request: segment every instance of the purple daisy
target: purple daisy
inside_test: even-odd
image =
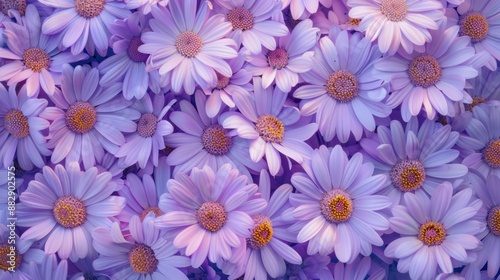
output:
[[[277,48],[274,50],[261,53],[257,55],[249,55],[246,59],[250,64],[247,68],[254,76],[258,76],[262,75],[262,84],[263,88],[268,88],[274,81],[280,90],[287,93],[299,82],[299,73],[303,73],[309,71],[313,66],[312,57],[314,53],[310,51],[316,43],[319,33],[319,29],[312,26],[312,21],[308,19],[301,22],[294,28],[289,36],[282,37],[278,39]]]
[[[108,28],[112,34],[110,40],[110,45],[113,49],[114,55],[107,58],[98,65],[98,68],[103,75],[100,81],[100,86],[110,86],[117,82],[123,82],[122,90],[124,97],[128,100],[133,98],[140,99],[145,95],[149,86],[153,92],[157,93],[161,92],[158,83],[159,77],[157,71],[146,72],[146,61],[149,56],[140,52],[137,49],[143,44],[141,40],[141,35],[143,31],[147,26],[145,17],[139,12],[136,12],[124,20],[118,20],[111,24]]]
[[[318,10],[320,2],[324,7],[330,8],[332,4],[330,0],[282,0],[283,4],[282,3],[282,8],[290,7],[290,9],[293,19],[297,20],[311,14],[315,14]]]
[[[232,256],[231,248],[242,246],[241,238],[251,238],[251,229],[255,226],[251,215],[256,215],[266,207],[267,201],[259,197],[257,184],[247,184],[247,177],[241,175],[237,169],[233,169],[230,164],[226,164],[214,171],[206,165],[203,169],[194,168],[188,177],[185,173],[179,173],[172,179],[167,182],[168,193],[161,195],[159,205],[161,210],[166,213],[158,218],[155,224],[162,228],[166,228],[174,238],[173,245],[178,248],[185,248],[185,254],[191,257],[191,265],[197,269],[207,258],[210,262],[215,263],[222,259],[229,260]]]
[[[34,262],[30,262],[29,273],[30,279],[35,280],[44,280],[48,279],[55,280],[67,280],[68,272],[68,262],[66,259],[58,261],[56,254],[48,254],[43,257],[42,263],[38,264]]]
[[[154,102],[152,102],[150,95],[147,94],[139,100],[131,107],[138,110],[141,115],[137,122],[137,129],[135,133],[129,134],[126,138],[126,143],[121,146],[115,154],[116,158],[123,158],[123,165],[129,166],[137,162],[141,168],[145,168],[147,161],[151,160],[154,166],[158,166],[159,151],[166,148],[163,137],[173,133],[173,127],[168,121],[163,119],[168,111],[176,100],[172,100],[165,106],[165,96],[162,94],[158,95],[154,95]]]
[[[75,55],[79,54],[85,48],[89,54],[94,55],[94,49],[101,56],[106,56],[110,34],[108,27],[114,20],[127,18],[131,13],[125,6],[124,2],[112,0],[77,0],[73,1],[69,0],[40,0],[39,2],[50,7],[56,8],[55,12],[51,15],[43,22],[42,29],[43,33],[50,35],[61,34],[62,38],[60,42],[62,48],[67,48],[71,47],[71,53]]]
[[[281,5],[280,1],[256,0],[245,1],[241,0],[234,1],[218,0],[214,0],[214,10],[223,15],[232,28],[232,30],[228,37],[233,38],[236,42],[241,43],[249,51],[253,54],[260,54],[263,46],[269,50],[276,50],[276,43],[273,37],[275,36],[279,37],[287,35],[290,31],[283,23],[271,20],[273,14],[280,11]]]
[[[278,173],[281,167],[281,160],[280,153],[300,163],[304,162],[304,158],[308,158],[312,150],[310,146],[304,142],[313,136],[317,129],[317,124],[301,121],[300,111],[294,106],[285,105],[288,95],[277,88],[270,87],[266,89],[262,88],[261,78],[254,78],[253,84],[255,93],[253,95],[247,94],[234,96],[235,102],[240,112],[229,112],[221,115],[221,122],[223,127],[227,129],[235,129],[239,136],[242,138],[251,140],[249,151],[250,157],[252,161],[257,162],[261,160],[265,155],[270,174],[274,176]]]
[[[311,279],[328,280],[333,280],[333,275],[330,269],[333,263],[330,256],[322,256],[318,254],[310,255],[307,254],[307,248],[306,243],[300,243],[292,247],[304,258],[303,262],[299,265],[287,263],[286,266],[287,266],[285,275],[281,277],[277,277],[276,280],[307,280]]]
[[[32,5],[28,5],[26,9],[26,17],[31,19],[22,21],[23,25],[8,22],[2,23],[5,27],[4,35],[5,35],[8,48],[0,48],[0,57],[9,60],[0,67],[0,80],[7,81],[9,86],[26,80],[26,83],[28,96],[33,96],[38,94],[41,86],[42,90],[51,96],[54,93],[56,84],[60,84],[60,78],[63,63],[71,63],[89,58],[87,54],[83,54],[73,55],[67,51],[62,52],[58,49],[59,37],[42,34],[40,28],[41,22],[37,9]]]
[[[46,99],[29,98],[27,94],[26,86],[23,86],[17,95],[15,91],[16,85],[11,86],[8,91],[0,83],[0,143],[3,143],[0,149],[0,158],[1,166],[8,168],[13,162],[15,155],[21,168],[30,171],[34,166],[41,167],[45,166],[45,156],[49,156],[52,153],[46,147],[46,141],[42,131],[49,127],[49,122],[45,119],[38,116],[45,110],[48,103]]]
[[[479,74],[476,78],[469,81],[471,84],[471,88],[466,90],[472,98],[472,104],[465,104],[465,109],[471,111],[476,105],[484,103],[493,105],[500,105],[500,71],[492,71],[484,67],[479,70]]]
[[[382,53],[388,53],[393,56],[401,45],[407,53],[412,53],[414,49],[425,44],[425,43],[437,38],[431,35],[429,31],[438,29],[438,21],[445,19],[444,10],[442,5],[439,1],[433,0],[414,1],[408,0],[382,0],[378,1],[358,0],[348,0],[347,3],[351,8],[349,11],[349,17],[362,20],[359,24],[359,30],[365,32],[367,38],[372,42],[378,38],[378,47]]]
[[[452,258],[461,262],[466,262],[469,250],[474,250],[480,246],[480,242],[474,235],[484,230],[484,222],[478,227],[476,223],[471,224],[471,218],[475,216],[482,204],[481,200],[472,200],[472,190],[468,188],[453,195],[453,187],[448,181],[438,187],[430,199],[426,196],[407,193],[404,196],[406,206],[397,205],[392,208],[393,217],[389,219],[391,228],[402,236],[391,242],[385,249],[385,256],[399,259],[397,266],[398,271],[404,273],[409,272],[411,279],[434,279],[438,266],[445,273],[453,273]]]
[[[490,173],[500,177],[500,115],[499,106],[484,106],[478,105],[473,108],[472,113],[473,118],[469,122],[465,130],[466,134],[461,134],[456,144],[462,149],[462,155],[465,157],[462,163],[468,167],[481,173],[485,179]]]
[[[300,76],[309,84],[300,87],[293,93],[294,97],[302,99],[300,106],[302,115],[311,115],[316,113],[316,121],[319,126],[319,130],[325,141],[331,141],[336,134],[341,143],[347,142],[351,133],[358,142],[363,133],[363,128],[371,131],[375,130],[376,122],[374,117],[386,117],[390,114],[391,110],[381,102],[387,94],[384,82],[373,75],[375,60],[379,58],[381,54],[370,42],[359,33],[351,34],[334,27],[329,36],[321,38],[313,59],[314,68]]]
[[[119,214],[125,204],[125,198],[110,195],[115,191],[117,184],[111,181],[111,174],[107,172],[98,174],[97,168],[94,167],[82,172],[77,162],[70,162],[66,169],[60,164],[53,169],[47,166],[43,168],[42,173],[37,173],[34,180],[30,181],[27,190],[20,195],[20,202],[17,206],[17,214],[23,219],[17,219],[18,226],[29,227],[21,236],[22,240],[33,242],[42,240],[46,254],[58,253],[59,257],[63,259],[69,258],[74,261],[85,257],[92,252],[91,233],[96,226],[110,226],[112,221],[108,218]]]
[[[229,163],[234,167],[239,169],[241,173],[251,179],[250,172],[256,173],[265,167],[265,163],[261,160],[253,161],[248,157],[249,141],[238,136],[233,132],[224,128],[218,114],[211,118],[208,117],[205,111],[207,101],[206,96],[200,91],[196,91],[195,96],[196,109],[191,103],[184,100],[179,103],[181,111],[172,112],[170,119],[182,132],[177,132],[165,137],[165,144],[174,150],[167,156],[167,164],[175,166],[173,174],[180,172],[188,172],[194,167],[202,168],[203,166],[207,165],[214,170],[218,170],[224,164]]]
[[[214,87],[202,89],[203,91],[208,97],[205,109],[208,117],[213,118],[219,113],[223,105],[224,104],[233,109],[235,106],[232,95],[240,93],[247,93],[252,90],[251,82],[252,76],[243,66],[245,63],[245,58],[242,51],[237,57],[228,61],[228,63],[231,68],[233,75],[228,77],[216,72],[217,78],[217,83]]]
[[[363,163],[363,154],[357,153],[349,160],[340,145],[336,145],[330,152],[326,146],[322,146],[313,153],[311,161],[306,165],[307,173],[299,172],[292,175],[291,182],[298,192],[290,195],[290,203],[294,206],[293,217],[297,222],[289,228],[293,232],[298,232],[297,240],[300,244],[309,241],[307,251],[309,255],[317,253],[321,255],[328,255],[335,251],[335,256],[342,262],[352,262],[360,253],[365,256],[369,256],[372,251],[372,245],[380,246],[384,244],[378,232],[388,229],[389,225],[388,221],[376,211],[390,207],[390,201],[387,197],[374,194],[387,186],[387,177],[383,175],[372,175],[374,166],[370,163]]]
[[[259,189],[262,196],[268,203],[266,208],[260,213],[252,216],[255,225],[251,229],[251,237],[247,239],[242,252],[243,264],[241,270],[235,270],[238,272],[229,274],[231,278],[236,278],[240,276],[244,273],[244,280],[259,279],[265,279],[269,276],[273,278],[284,276],[286,272],[286,268],[285,260],[292,265],[298,265],[302,264],[302,259],[300,255],[285,242],[296,242],[295,235],[288,232],[287,227],[291,224],[283,219],[282,213],[291,207],[287,199],[292,192],[292,186],[288,184],[284,184],[275,190],[271,197],[271,185],[269,175],[264,169],[260,174]]]
[[[479,211],[477,217],[478,221],[475,221],[476,225],[472,224],[475,223],[471,220],[469,229],[478,228],[480,224],[486,222],[486,229],[481,234],[483,244],[483,248],[478,253],[477,265],[481,269],[487,262],[487,273],[490,278],[494,278],[498,274],[500,267],[500,191],[498,187],[500,186],[500,178],[495,175],[489,175],[486,182],[478,177],[472,183],[473,186],[478,196],[483,201],[483,206]]]
[[[455,26],[445,29],[445,22],[443,22],[438,30],[431,32],[433,41],[424,45],[424,51],[410,54],[400,52],[393,56],[383,58],[375,64],[375,68],[380,71],[382,76],[386,76],[390,80],[393,91],[386,102],[392,109],[401,104],[401,113],[404,121],[408,121],[411,116],[417,116],[424,106],[428,119],[434,119],[437,112],[444,116],[455,116],[454,102],[461,101],[465,103],[472,103],[471,98],[464,90],[466,80],[477,76],[478,72],[473,66],[473,59],[476,51],[470,46],[470,38],[464,36],[458,37],[459,27]]]
[[[232,77],[232,69],[224,59],[236,58],[235,42],[231,39],[223,37],[231,30],[231,24],[224,21],[223,15],[208,16],[208,3],[203,1],[198,9],[196,0],[171,0],[167,8],[163,7],[152,7],[153,18],[149,22],[152,32],[142,33],[141,40],[145,43],[138,48],[139,52],[150,55],[147,61],[148,66],[154,69],[159,69],[159,74],[168,78],[171,82],[172,91],[180,92],[182,88],[189,94],[193,94],[197,83],[204,89],[217,84],[217,72],[227,77]]]
[[[63,67],[63,74],[61,82],[62,92],[58,90],[50,97],[57,107],[48,107],[41,116],[52,121],[47,147],[54,149],[51,159],[52,163],[59,163],[65,158],[66,162],[77,161],[83,161],[86,170],[104,159],[104,150],[113,154],[117,152],[119,147],[125,143],[123,132],[133,132],[137,131],[137,125],[131,120],[140,118],[139,112],[126,108],[133,102],[128,102],[122,97],[117,95],[122,87],[121,82],[105,88],[98,85],[99,81],[99,73],[97,69],[86,66],[78,66],[74,69],[66,63]]]
[[[108,272],[112,279],[136,279],[140,280],[153,279],[188,279],[186,275],[178,268],[188,267],[190,263],[188,257],[176,255],[178,251],[172,244],[172,242],[161,237],[160,231],[154,224],[154,214],[149,214],[143,221],[137,216],[133,216],[130,221],[130,236],[125,237],[122,232],[118,223],[116,222],[110,227],[100,227],[95,229],[92,233],[94,247],[100,254],[98,258],[92,263],[95,270]]]
[[[401,204],[404,193],[413,192],[418,195],[433,194],[436,187],[446,180],[456,180],[467,174],[468,169],[464,164],[453,163],[459,156],[459,151],[453,148],[459,137],[459,133],[451,130],[449,125],[444,126],[431,120],[424,120],[420,127],[417,118],[411,118],[405,129],[399,121],[393,120],[389,127],[379,126],[376,137],[362,139],[360,144],[364,151],[370,157],[366,157],[375,165],[375,173],[387,175],[390,179],[390,187],[384,189],[383,194],[391,198],[394,205]]]

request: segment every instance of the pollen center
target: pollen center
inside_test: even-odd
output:
[[[410,62],[408,70],[410,79],[412,83],[416,86],[426,88],[431,86],[435,84],[440,80],[442,75],[441,71],[441,67],[438,61],[434,57],[427,55],[423,55],[415,58]]]
[[[381,10],[382,14],[386,16],[388,20],[395,22],[397,22],[402,21],[405,17],[407,13],[407,9],[406,0],[382,0],[381,3]]]
[[[73,196],[64,196],[66,197],[61,197],[56,201],[54,205],[53,212],[54,217],[58,223],[62,226],[66,228],[73,228],[77,227],[81,225],[85,222],[87,215],[86,208],[83,202]]]
[[[15,272],[20,265],[22,262],[22,256],[16,248],[12,251],[11,250],[11,246],[13,245],[8,244],[4,243],[6,244],[0,244],[0,269],[1,269],[8,272],[9,268],[14,268]]]
[[[91,104],[87,102],[77,101],[71,105],[68,109],[66,113],[66,124],[70,130],[76,133],[85,133],[92,129],[96,121],[96,110]]]
[[[241,7],[237,7],[233,9],[227,14],[227,19],[232,25],[234,30],[238,29],[245,30],[251,29],[253,27],[254,19],[253,15],[248,9]]]
[[[13,136],[17,138],[21,138],[26,137],[29,133],[29,126],[28,119],[20,110],[16,109],[12,109],[6,113],[4,117],[4,124],[7,131]]]
[[[345,103],[350,101],[358,96],[359,90],[358,82],[357,78],[348,71],[342,70],[338,70],[329,76],[326,82],[326,92],[330,94],[330,96],[339,102]]]
[[[283,139],[284,135],[284,125],[279,119],[274,116],[270,115],[263,115],[258,118],[256,125],[256,130],[259,134],[266,142],[281,143]]]
[[[466,107],[467,110],[472,112],[473,108],[478,105],[486,102],[486,99],[485,99],[481,97],[474,97],[472,102],[471,104],[467,104]]]
[[[200,51],[203,45],[201,37],[197,34],[193,32],[189,31],[185,31],[178,35],[175,41],[175,45],[179,53],[188,58],[192,58],[196,56]]]
[[[500,237],[500,206],[495,206],[489,210],[487,218],[487,225],[489,230],[495,235]]]
[[[151,113],[144,113],[140,118],[137,125],[137,131],[139,135],[145,138],[147,138],[153,136],[157,128],[157,117]]]
[[[129,48],[128,46],[127,53],[128,55],[131,60],[135,62],[144,62],[147,60],[148,56],[147,54],[142,53],[138,51],[138,49],[143,43],[140,37],[133,37],[130,41]]]
[[[160,207],[151,206],[153,207],[146,207],[142,212],[139,217],[140,217],[141,221],[143,221],[146,216],[150,213],[154,213],[155,217],[158,217],[164,214],[165,213],[158,208]]]
[[[12,9],[18,11],[21,16],[24,16],[27,5],[26,0],[0,0],[2,11],[5,15],[8,15],[8,11]]]
[[[392,182],[400,191],[404,192],[415,191],[421,187],[426,177],[425,168],[421,161],[417,160],[412,160],[406,159],[398,162],[394,166],[390,172],[390,177]]]
[[[489,25],[486,18],[483,14],[476,12],[471,12],[464,15],[460,18],[459,23],[460,28],[459,33],[460,37],[465,35],[471,37],[471,42],[478,42],[483,40],[488,34],[489,29]]]
[[[81,16],[87,19],[93,18],[97,16],[101,13],[104,8],[106,1],[104,0],[75,0],[75,8],[77,13]]]
[[[359,25],[361,21],[361,19],[353,18],[349,18],[347,22],[347,24],[351,25],[352,26],[357,26],[355,27],[359,26]]]
[[[261,248],[270,242],[273,236],[273,232],[272,223],[269,218],[263,215],[257,215],[253,217],[255,225],[251,232],[251,238],[247,238],[247,243],[250,248],[257,249]]]
[[[277,48],[277,49],[268,53],[268,62],[270,66],[275,68],[279,70],[280,69],[284,68],[288,63],[289,56],[286,50],[282,48]]]
[[[229,83],[230,81],[230,77],[227,77],[223,75],[216,71],[217,81],[217,83],[216,88],[220,90],[225,88]]]
[[[50,56],[43,50],[39,48],[30,48],[24,52],[23,57],[24,62],[27,68],[32,70],[33,71],[38,73],[42,71],[42,69],[47,69],[50,65]]]
[[[155,255],[154,251],[148,246],[144,244],[137,244],[131,248],[128,255],[128,259],[131,267],[136,273],[145,274],[150,274],[156,271],[159,262]]]
[[[212,201],[208,201],[201,204],[201,206],[197,209],[196,214],[197,219],[200,225],[205,229],[212,232],[216,232],[220,229],[226,224],[227,220],[227,213],[224,207],[221,203]]]
[[[421,225],[419,232],[418,239],[422,241],[425,245],[430,246],[440,245],[445,239],[446,235],[446,231],[444,227],[441,223],[435,222],[428,222],[425,224]]]
[[[334,223],[342,223],[347,221],[351,217],[353,210],[353,204],[349,194],[339,189],[334,189],[324,194],[322,199],[320,205],[321,212],[327,221]]]
[[[216,124],[210,126],[206,128],[201,136],[201,141],[203,146],[207,152],[213,155],[219,156],[224,155],[228,153],[232,143],[232,138],[226,135],[226,131],[220,124]]]
[[[483,158],[486,163],[492,168],[500,168],[500,138],[496,139],[491,140],[483,151]]]

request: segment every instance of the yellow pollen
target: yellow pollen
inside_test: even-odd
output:
[[[426,177],[424,165],[418,160],[402,160],[394,165],[394,166],[390,172],[390,177],[392,182],[399,190],[403,192],[414,191],[421,187]]]
[[[331,191],[326,193],[325,193],[320,203],[320,208],[322,213],[326,220],[333,223],[342,223],[347,221],[351,217],[353,210],[353,204],[351,199],[349,195],[343,191],[339,189],[335,189]]]
[[[348,71],[344,70],[338,70],[330,75],[327,80],[325,85],[327,93],[334,99],[339,102],[344,103],[348,102],[352,100],[358,96],[359,90],[359,86],[357,78]]]
[[[425,224],[421,225],[419,232],[418,239],[422,241],[425,245],[430,246],[440,245],[445,239],[446,235],[446,231],[444,227],[441,223],[435,222],[428,222]]]
[[[440,65],[438,61],[433,57],[429,55],[422,55],[413,59],[409,64],[408,71],[409,77],[412,83],[417,86],[425,88],[429,87],[437,83],[441,79],[442,75],[442,70]]]
[[[3,14],[8,16],[8,11],[12,9],[18,11],[21,16],[24,16],[27,5],[26,0],[0,0],[0,2]]]
[[[17,269],[20,265],[22,262],[22,256],[17,249],[17,247],[14,251],[15,255],[15,259],[13,267],[10,263],[11,257],[7,254],[11,254],[11,246],[15,247],[16,246],[10,244],[4,243],[6,244],[0,244],[0,269],[7,271],[12,267],[17,271]],[[1,272],[0,275],[2,274]]]
[[[478,42],[484,39],[488,34],[489,29],[489,25],[485,16],[479,13],[475,12],[471,12],[464,15],[460,18],[459,23],[460,28],[459,35],[464,36],[465,35],[471,37],[471,42]]]
[[[29,133],[29,124],[28,119],[20,110],[16,109],[12,109],[5,114],[4,119],[4,125],[7,131],[12,135],[17,138],[21,138],[26,137]]]
[[[361,19],[352,18],[349,18],[348,22],[347,20],[347,24],[348,24],[352,26],[359,26],[359,25],[361,21]]]
[[[473,108],[478,105],[486,102],[486,99],[485,99],[481,97],[474,97],[472,102],[471,104],[467,104],[466,107],[467,110],[472,112]]]
[[[61,197],[56,201],[54,205],[53,212],[54,217],[58,223],[62,226],[66,228],[74,228],[79,226],[83,224],[86,220],[86,207],[82,201],[72,196],[64,196],[66,197]]]
[[[30,69],[35,72],[40,73],[42,69],[48,69],[50,65],[50,56],[43,50],[39,48],[30,48],[24,52],[23,57],[24,62],[27,68]]]
[[[92,129],[96,121],[96,111],[94,107],[90,103],[86,102],[77,101],[71,105],[68,109],[66,113],[66,124],[70,130],[76,133],[85,133]]]
[[[281,143],[283,139],[285,129],[283,123],[279,119],[274,116],[270,115],[262,115],[257,119],[256,126],[256,130],[263,139],[267,142]]]
[[[397,22],[402,21],[405,17],[407,13],[407,9],[406,0],[382,0],[381,5],[381,10],[382,14],[386,16],[388,20],[395,22]]]
[[[140,215],[140,220],[143,221],[146,216],[150,213],[154,213],[155,217],[161,216],[165,213],[158,208],[158,207],[153,206],[151,207],[146,207]]]
[[[93,18],[97,16],[101,13],[104,8],[106,1],[104,0],[75,0],[75,8],[77,13],[81,16],[87,19]]]
[[[203,228],[207,230],[212,232],[216,232],[220,229],[226,224],[227,220],[227,215],[226,211],[224,207],[221,203],[212,201],[202,203],[196,212],[196,216],[199,223]]]
[[[129,252],[128,258],[131,267],[136,273],[145,274],[150,274],[156,271],[159,262],[156,257],[154,251],[148,246],[144,244],[136,244]]]
[[[498,139],[491,140],[483,151],[483,158],[488,165],[492,168],[500,168],[500,138]]]
[[[500,237],[500,205],[494,207],[489,210],[487,218],[487,225],[489,230],[495,235]]]
[[[268,244],[271,240],[273,236],[273,231],[272,224],[268,217],[261,215],[257,215],[253,217],[255,225],[252,231],[251,236],[248,240],[248,244],[251,248],[255,249],[259,249]]]

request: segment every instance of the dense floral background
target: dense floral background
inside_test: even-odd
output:
[[[500,0],[0,0],[0,279],[82,280],[113,279],[348,279],[500,279],[500,77],[497,67],[500,56]]]

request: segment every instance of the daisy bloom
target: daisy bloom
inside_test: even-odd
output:
[[[260,213],[266,206],[266,200],[257,195],[258,187],[254,184],[247,184],[247,177],[241,175],[237,169],[233,169],[229,163],[214,171],[206,165],[203,169],[194,168],[188,177],[185,173],[179,173],[172,179],[167,182],[168,192],[160,197],[159,207],[165,214],[157,218],[155,225],[170,231],[174,238],[173,245],[178,248],[185,248],[185,254],[191,257],[191,265],[196,269],[207,259],[214,264],[221,259],[228,260],[232,257],[231,248],[242,246],[241,238],[250,238],[254,222],[251,216]]]
[[[426,120],[419,126],[417,118],[412,118],[404,129],[400,121],[393,120],[389,127],[379,126],[376,137],[362,139],[360,143],[369,160],[375,165],[375,173],[387,175],[390,179],[390,186],[384,190],[383,194],[390,197],[394,205],[402,203],[402,197],[407,192],[412,192],[418,195],[433,194],[437,186],[447,180],[456,180],[467,174],[468,170],[464,164],[453,163],[459,156],[460,152],[454,147],[458,140],[459,133],[451,130],[449,125],[444,126],[431,120]]]
[[[245,1],[243,0],[230,1],[222,0],[214,0],[214,10],[220,14],[225,15],[225,18],[232,28],[232,31],[227,36],[240,43],[252,54],[260,54],[263,46],[269,50],[276,50],[276,43],[273,37],[279,37],[287,35],[289,32],[288,28],[282,23],[271,19],[274,13],[280,11],[281,4],[280,1],[256,0]]]
[[[339,144],[330,151],[324,145],[313,153],[311,161],[307,165],[308,173],[298,172],[292,175],[291,183],[298,191],[290,196],[290,202],[294,208],[293,217],[297,222],[288,229],[294,232],[298,232],[297,240],[300,244],[309,241],[307,250],[307,254],[311,255],[317,253],[321,255],[328,255],[335,251],[335,255],[340,262],[352,262],[360,253],[368,257],[372,251],[372,245],[380,246],[384,243],[377,231],[388,230],[389,222],[376,211],[389,207],[390,203],[388,197],[373,194],[387,186],[387,179],[385,175],[372,175],[373,167],[372,163],[362,163],[364,157],[358,152],[349,160]]]
[[[292,94],[296,98],[302,99],[300,106],[302,115],[311,115],[316,113],[316,120],[319,130],[325,141],[331,141],[336,134],[341,143],[347,142],[351,133],[358,142],[363,133],[363,129],[374,131],[376,123],[374,117],[387,117],[391,111],[386,105],[381,102],[385,97],[387,93],[383,80],[377,78],[372,74],[374,70],[374,63],[381,55],[375,47],[359,33],[352,34],[335,28],[328,36],[320,39],[319,46],[315,51],[313,62],[314,67],[308,72],[300,74],[307,84],[300,87]]]
[[[492,105],[500,105],[500,72],[496,71],[492,71],[484,67],[479,70],[479,75],[475,78],[468,81],[471,85],[471,89],[465,89],[472,98],[472,104],[465,104],[465,109],[472,112],[473,108],[479,104],[485,103]]]
[[[399,259],[397,266],[398,271],[404,273],[409,272],[411,279],[434,279],[438,266],[445,273],[453,273],[452,259],[462,262],[467,261],[468,251],[478,248],[480,242],[474,235],[484,230],[484,226],[471,228],[470,220],[478,211],[482,204],[481,200],[472,200],[472,190],[468,188],[453,195],[453,186],[447,181],[438,187],[430,199],[426,196],[421,196],[411,193],[405,193],[404,198],[406,206],[396,205],[392,207],[393,217],[389,219],[391,229],[400,234],[401,237],[391,242],[385,249],[385,256]]]
[[[499,106],[483,106],[479,105],[474,107],[472,111],[473,118],[469,121],[465,130],[466,134],[461,134],[457,144],[461,148],[464,159],[462,163],[471,169],[477,170],[485,179],[490,173],[500,177],[500,117]]]
[[[112,34],[110,40],[110,45],[113,49],[114,55],[109,57],[100,63],[97,67],[103,75],[100,81],[100,86],[110,86],[117,82],[123,82],[122,90],[124,97],[128,100],[133,98],[140,99],[146,94],[149,84],[155,93],[159,93],[160,89],[158,82],[159,77],[156,71],[146,72],[146,61],[149,56],[138,51],[138,48],[143,44],[141,40],[141,35],[145,27],[147,26],[145,17],[141,13],[137,12],[124,20],[118,20],[111,24],[108,28]]]
[[[258,76],[262,75],[262,84],[263,88],[267,88],[275,82],[280,90],[287,93],[299,82],[299,73],[303,73],[308,71],[313,67],[312,58],[313,52],[309,52],[315,44],[319,33],[319,28],[314,28],[311,20],[308,19],[301,22],[294,28],[289,36],[282,37],[278,39],[277,49],[256,55],[249,55],[246,59],[249,63],[247,68],[254,76]]]
[[[436,0],[424,0],[420,1],[406,0],[382,0],[378,1],[360,0],[348,0],[346,4],[352,8],[349,11],[349,17],[361,20],[359,24],[359,30],[365,33],[368,40],[372,42],[378,38],[378,47],[382,53],[388,53],[393,56],[401,45],[407,53],[412,53],[415,46],[421,46],[430,41],[438,38],[430,35],[429,31],[438,29],[437,21],[445,19],[444,9],[441,3]]]
[[[46,141],[42,131],[49,127],[49,122],[45,119],[39,116],[45,110],[48,103],[46,99],[29,98],[27,94],[26,86],[23,86],[18,95],[15,91],[16,85],[10,86],[8,91],[4,86],[0,84],[0,143],[3,143],[0,149],[0,163],[4,168],[8,168],[12,163],[16,155],[17,161],[22,169],[30,171],[35,166],[42,168],[45,164],[45,156],[49,156],[52,153],[46,147]]]
[[[158,95],[154,95],[154,102],[152,102],[150,95],[146,94],[141,99],[136,101],[134,108],[141,113],[141,117],[137,120],[137,129],[135,133],[129,134],[126,138],[126,143],[119,148],[115,155],[118,158],[123,158],[123,165],[129,166],[137,162],[141,168],[145,168],[147,161],[151,160],[154,166],[158,166],[159,150],[165,149],[165,145],[163,137],[173,133],[173,127],[168,121],[163,119],[168,111],[176,100],[172,100],[165,106],[165,98],[163,94]]]
[[[20,202],[17,206],[17,215],[24,218],[17,220],[18,226],[29,227],[21,236],[22,240],[33,242],[43,239],[44,249],[47,254],[52,254],[57,252],[60,258],[65,259],[69,258],[74,261],[85,257],[92,252],[91,235],[92,230],[98,226],[110,226],[111,222],[109,218],[120,213],[125,204],[125,198],[110,195],[116,190],[116,183],[111,181],[111,174],[107,172],[97,174],[97,168],[93,167],[86,171],[81,171],[78,162],[70,162],[65,169],[62,165],[58,165],[53,169],[47,166],[42,169],[42,173],[37,173],[34,180],[30,181],[27,190],[20,194]]]
[[[67,162],[76,161],[83,161],[86,170],[104,159],[104,150],[115,154],[119,147],[126,142],[122,132],[133,132],[137,131],[137,125],[131,120],[140,118],[138,111],[126,108],[131,104],[122,97],[117,95],[122,87],[121,83],[117,83],[109,87],[99,87],[99,73],[97,69],[86,66],[78,66],[74,69],[66,63],[63,67],[63,74],[61,84],[62,91],[57,91],[50,97],[57,107],[48,107],[42,117],[53,121],[50,126],[50,139],[46,146],[54,150],[51,159],[52,163],[60,163],[64,158]]]
[[[233,131],[224,128],[218,114],[211,118],[208,117],[205,111],[207,100],[206,96],[200,91],[195,92],[195,99],[196,109],[191,103],[184,100],[179,103],[181,111],[172,112],[170,116],[172,123],[182,131],[173,133],[165,137],[165,145],[174,149],[167,157],[166,163],[175,167],[173,173],[174,175],[179,172],[188,172],[194,167],[201,168],[206,165],[214,170],[218,170],[224,164],[229,163],[234,167],[239,169],[241,173],[251,179],[250,172],[256,173],[265,167],[265,163],[261,160],[253,161],[248,157],[249,141],[238,136]]]
[[[161,237],[160,231],[154,224],[154,216],[150,213],[142,222],[138,216],[132,216],[130,223],[130,235],[126,239],[122,232],[118,223],[116,221],[110,228],[102,227],[96,228],[92,233],[94,246],[100,254],[98,258],[92,263],[95,270],[108,272],[112,279],[138,279],[142,280],[151,279],[166,279],[170,280],[179,279],[188,279],[181,269],[189,266],[189,257],[175,255],[179,251],[173,246],[171,241],[168,241]]]
[[[117,19],[123,19],[128,17],[131,13],[121,1],[109,0],[65,0],[61,1],[55,0],[40,0],[39,2],[50,7],[56,8],[55,12],[44,21],[42,27],[42,32],[48,35],[52,35],[61,34],[62,38],[60,42],[62,48],[67,48],[71,47],[71,53],[75,55],[79,54],[85,48],[90,55],[94,55],[94,49],[101,56],[106,56],[110,34],[108,27],[111,24]]]
[[[435,119],[436,112],[444,116],[455,116],[454,102],[461,101],[465,103],[472,103],[471,98],[464,90],[466,80],[477,76],[478,72],[472,65],[472,60],[475,55],[475,50],[470,46],[470,39],[464,36],[458,37],[459,27],[455,26],[445,29],[444,22],[438,30],[432,32],[433,42],[425,44],[423,53],[415,52],[411,54],[400,52],[393,56],[388,56],[376,62],[375,68],[390,79],[393,91],[386,102],[392,109],[401,104],[401,113],[404,121],[408,121],[411,116],[417,116],[423,107],[429,119]]]
[[[167,8],[163,7],[152,7],[152,18],[149,22],[152,31],[143,33],[140,40],[145,43],[138,48],[139,52],[149,54],[147,64],[153,69],[158,69],[160,75],[165,76],[171,81],[171,87],[174,92],[180,92],[182,88],[189,94],[193,94],[197,83],[204,89],[217,84],[216,72],[230,78],[232,74],[231,66],[223,59],[236,58],[235,42],[231,39],[223,37],[231,31],[231,23],[225,22],[222,14],[208,17],[207,2],[201,3],[197,9],[197,0],[171,0]]]
[[[291,106],[284,106],[288,94],[283,92],[276,87],[274,90],[270,87],[266,89],[262,89],[262,83],[260,78],[254,78],[253,84],[255,93],[253,95],[247,94],[234,96],[236,104],[241,113],[235,112],[229,112],[222,115],[221,120],[222,126],[227,129],[235,129],[240,137],[251,141],[249,149],[250,157],[252,161],[257,162],[262,159],[265,155],[270,173],[274,176],[278,173],[281,167],[281,160],[280,153],[300,163],[309,156],[312,149],[309,145],[304,142],[310,138],[317,130],[317,124],[305,123],[300,121],[301,117],[298,108]]]
[[[28,5],[26,9],[26,16],[31,20],[24,20],[21,25],[11,22],[2,23],[5,27],[4,33],[8,48],[4,48],[0,49],[0,57],[9,60],[0,67],[0,80],[7,81],[9,86],[25,80],[26,82],[28,96],[33,96],[38,94],[41,86],[42,90],[51,96],[54,93],[56,84],[60,85],[60,78],[63,63],[71,63],[89,58],[87,54],[81,54],[73,55],[66,51],[62,52],[58,49],[59,37],[42,34],[40,28],[41,22],[37,9],[32,5]]]

